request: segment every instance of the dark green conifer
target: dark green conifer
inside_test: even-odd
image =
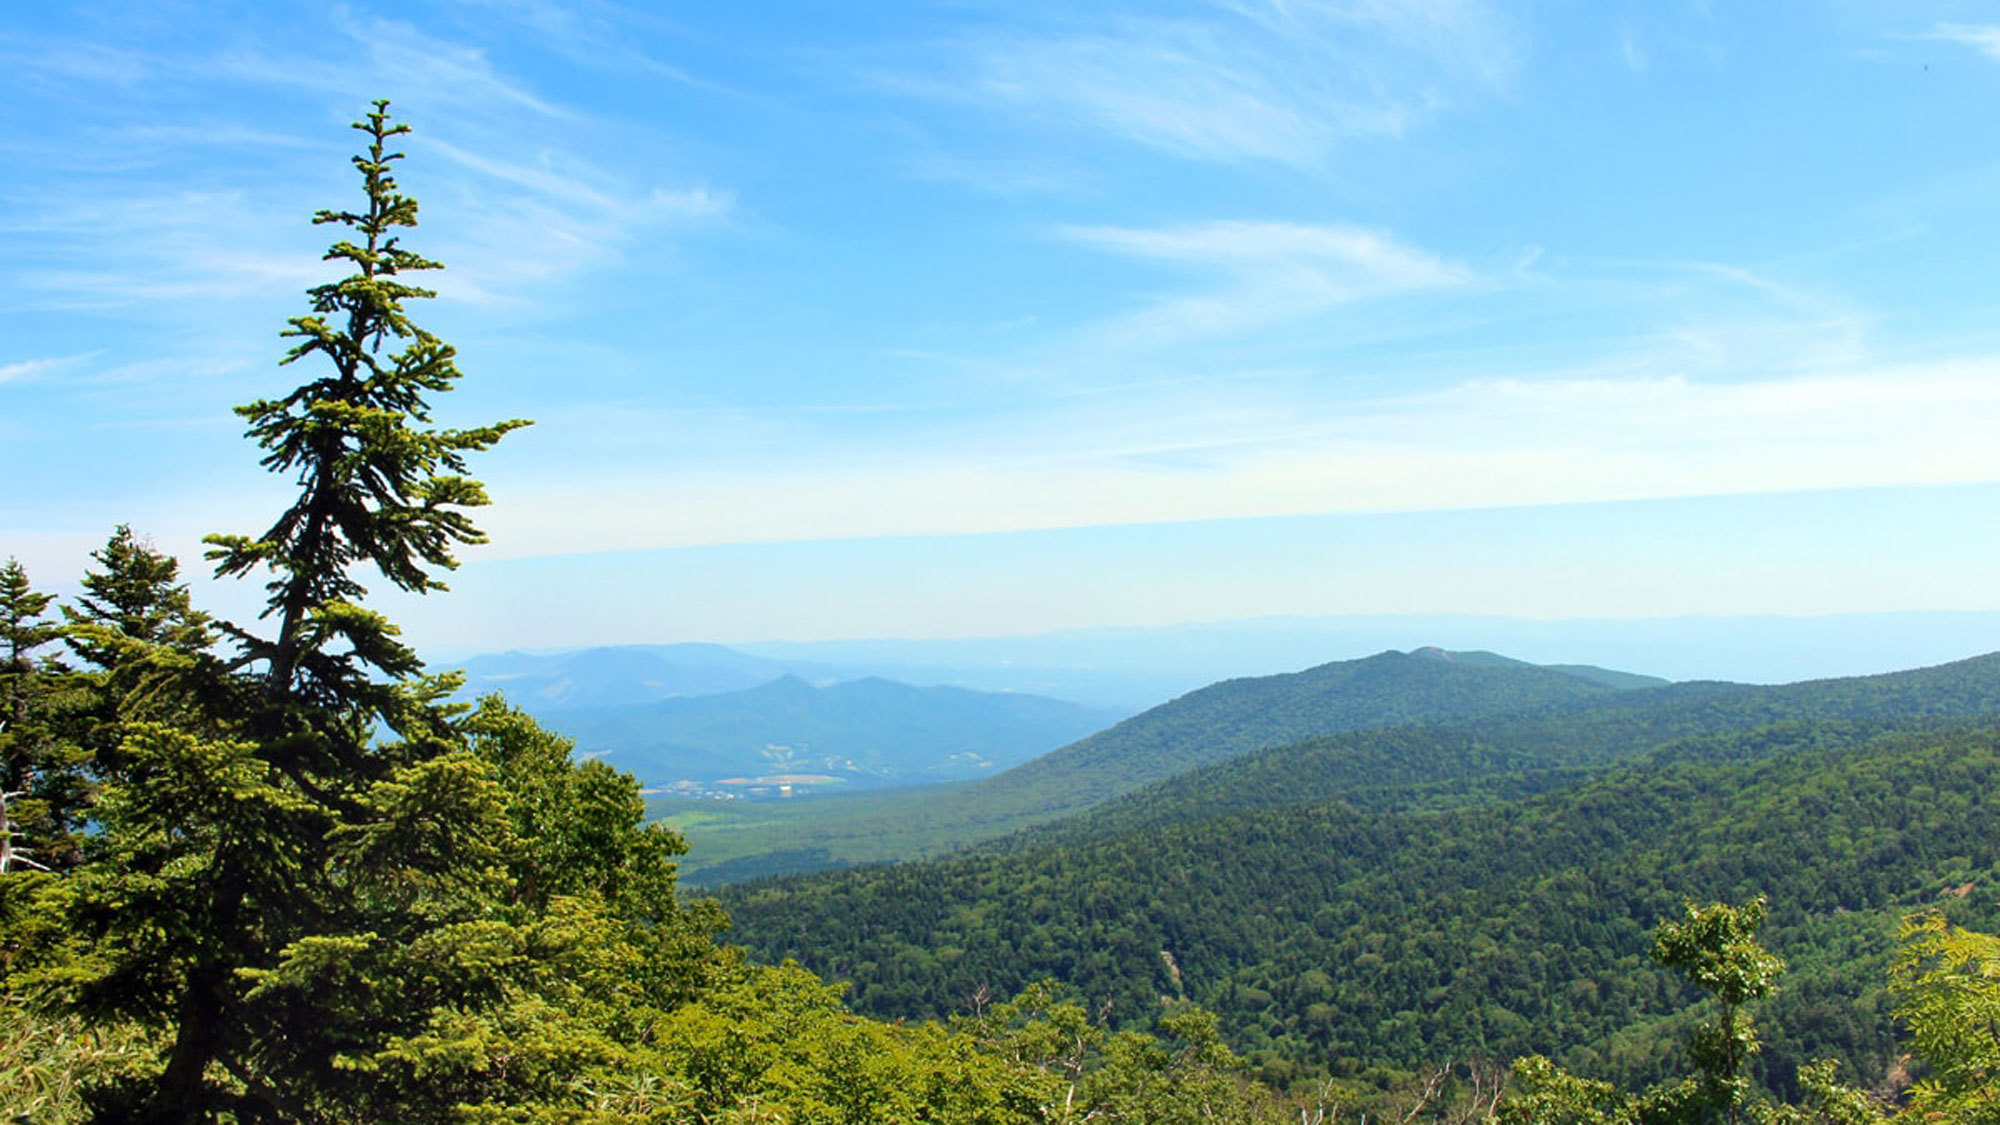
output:
[[[74,653],[99,669],[112,672],[134,658],[133,645],[162,645],[189,650],[202,650],[214,643],[214,632],[208,616],[193,607],[188,587],[179,581],[179,563],[121,523],[103,548],[91,554],[97,568],[85,574],[80,583],[85,593],[61,609],[69,626],[64,635]]]
[[[115,774],[124,721],[144,719],[198,722],[201,709],[188,696],[197,669],[212,687],[224,679],[211,649],[218,636],[208,615],[194,608],[187,585],[179,582],[179,561],[159,551],[125,525],[120,525],[105,546],[91,555],[96,567],[81,578],[84,593],[71,605],[63,606],[65,642],[89,667],[74,677],[79,684],[78,736],[91,753],[99,776]]]
[[[94,942],[93,956],[72,974],[78,1006],[99,1017],[155,1024],[172,1038],[157,1075],[102,1094],[105,1120],[318,1119],[362,1086],[339,1069],[379,1037],[420,1028],[430,1002],[474,1000],[406,992],[365,1027],[335,1017],[370,988],[393,981],[380,955],[488,916],[504,896],[505,797],[440,703],[454,682],[421,676],[421,663],[382,615],[364,607],[356,569],[369,565],[405,591],[435,591],[455,545],[484,541],[465,511],[487,502],[481,485],[464,475],[466,454],[489,447],[520,421],[457,431],[432,426],[428,395],[449,390],[458,377],[452,348],[411,322],[403,303],[433,295],[400,279],[438,265],[401,247],[397,231],[416,224],[417,202],[397,189],[389,141],[405,132],[380,101],[357,127],[367,143],[355,160],[366,204],[356,211],[320,211],[314,221],[353,229],[326,252],[354,272],[310,291],[312,313],[293,319],[284,335],[299,340],[282,362],[323,362],[323,371],[281,398],[240,407],[271,471],[293,475],[299,495],[261,537],[211,537],[220,576],[269,568],[267,611],[275,636],[220,622],[242,655],[230,665],[205,656],[206,626],[172,584],[173,568],[122,534],[107,548],[80,614],[79,644],[107,669],[136,659],[167,705],[135,710],[121,698],[121,736],[97,811],[103,859],[80,876],[73,897],[78,932]],[[330,948],[344,949],[345,993],[302,998],[270,984],[303,956],[325,966]]]
[[[62,631],[47,615],[55,595],[35,591],[22,564],[11,558],[0,568],[0,873],[24,869],[51,870],[74,861],[86,785],[81,770],[83,753],[57,732],[57,698],[62,692],[67,671],[53,654],[42,651],[58,639]]]
[[[366,591],[351,571],[368,563],[399,589],[420,593],[445,589],[434,573],[455,567],[454,545],[486,542],[465,511],[489,502],[481,483],[466,476],[465,454],[490,448],[522,419],[462,430],[433,428],[427,395],[448,391],[459,377],[454,348],[412,322],[403,303],[433,297],[434,291],[404,282],[403,275],[442,267],[402,246],[396,230],[417,225],[418,201],[400,191],[391,173],[404,154],[388,150],[389,140],[410,131],[406,124],[392,124],[384,100],[356,127],[368,137],[368,148],[352,160],[362,177],[367,206],[359,211],[321,210],[312,221],[352,227],[358,239],[335,241],[324,258],[350,264],[355,273],[309,291],[313,313],[292,319],[284,336],[300,340],[281,362],[322,361],[329,369],[280,398],[239,406],[271,472],[294,475],[300,495],[261,536],[210,536],[219,575],[243,575],[262,565],[273,572],[264,616],[276,618],[277,636],[263,639],[225,625],[252,661],[262,662],[272,695],[332,707],[386,701],[387,691],[370,682],[370,668],[393,678],[415,675],[422,666],[386,620],[357,604]]]

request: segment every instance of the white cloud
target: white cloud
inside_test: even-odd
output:
[[[1066,24],[1050,30],[969,36],[943,48],[951,73],[927,78],[902,75],[890,84],[937,98],[964,100],[1026,113],[1053,125],[1086,128],[1191,159],[1315,164],[1342,138],[1400,134],[1414,122],[1446,107],[1506,86],[1520,55],[1510,32],[1476,0],[1393,1],[1248,0],[1199,5],[1182,17],[1109,14],[1086,25]]]
[[[1432,393],[1317,406],[1288,386],[1246,400],[1193,393],[1165,400],[1150,417],[1082,402],[1065,415],[1039,415],[1042,441],[1022,442],[1018,434],[952,435],[931,445],[843,457],[758,443],[761,464],[618,474],[616,486],[584,469],[567,480],[541,466],[518,476],[497,462],[481,467],[497,502],[476,515],[493,542],[464,554],[476,563],[663,548],[936,536],[1260,517],[1457,510],[2000,480],[2000,451],[1989,438],[2000,424],[2000,355],[1960,363],[1862,369],[1746,383],[1685,378],[1480,378]],[[191,561],[201,531],[254,528],[283,492],[282,482],[253,480],[229,495],[183,498],[144,511],[144,529]],[[8,545],[41,581],[79,572],[83,556],[128,509],[79,506],[56,528],[16,519]],[[656,442],[673,443],[694,429],[721,430],[720,445],[751,437],[727,418],[639,420]],[[240,583],[204,597],[235,598],[222,607],[243,617],[254,612],[255,586]],[[617,440],[614,415],[591,442]]]
[[[0,57],[16,80],[39,84],[83,83],[102,88],[137,85],[152,77],[161,69],[156,59],[147,53],[92,43],[48,42],[21,38],[0,38]]]
[[[547,154],[534,164],[505,160],[475,153],[446,141],[433,139],[427,142],[426,147],[465,167],[496,180],[554,200],[594,210],[614,210],[621,204],[592,184],[570,164],[560,166]]]
[[[191,76],[224,79],[267,88],[299,88],[340,98],[345,102],[363,107],[384,89],[397,91],[397,104],[423,105],[427,111],[486,121],[519,120],[520,116],[562,120],[574,115],[496,69],[483,49],[425,34],[406,22],[380,18],[358,19],[343,11],[335,12],[335,24],[359,52],[361,58],[337,57],[322,48],[306,55],[288,44],[278,48],[260,44],[227,48],[208,58],[188,59],[184,65]]]
[[[705,187],[639,189],[565,152],[545,148],[533,159],[501,158],[433,138],[424,145],[473,175],[452,186],[457,196],[440,226],[448,238],[435,252],[452,266],[448,293],[452,298],[477,302],[509,301],[509,295],[531,289],[546,303],[548,285],[615,259],[629,247],[653,240],[659,233],[727,219],[736,208],[733,194]]]
[[[544,150],[534,162],[507,160],[473,152],[446,141],[433,139],[426,143],[426,148],[486,177],[556,203],[601,215],[632,219],[659,218],[704,219],[726,216],[734,207],[733,195],[701,187],[672,190],[660,188],[636,196],[602,182],[609,178],[586,163],[570,155]]]
[[[1063,233],[1076,240],[1133,256],[1225,268],[1259,268],[1273,263],[1309,262],[1342,269],[1359,278],[1361,288],[1409,289],[1456,285],[1469,279],[1468,272],[1433,255],[1400,244],[1387,234],[1360,227],[1248,221],[1224,221],[1172,228],[1068,227]]]
[[[178,326],[190,322],[185,303],[239,301],[265,318],[274,295],[288,299],[333,275],[318,254],[326,239],[305,222],[316,206],[338,206],[355,196],[340,159],[358,138],[337,127],[274,126],[261,108],[301,92],[328,111],[328,121],[354,120],[381,91],[395,91],[394,114],[419,130],[397,144],[413,158],[400,168],[405,187],[428,204],[412,247],[452,267],[437,283],[449,299],[508,302],[530,286],[544,308],[561,305],[553,285],[619,260],[671,260],[663,241],[690,225],[726,218],[735,207],[729,191],[661,176],[642,156],[647,140],[553,100],[499,66],[483,47],[340,7],[312,31],[282,40],[255,20],[242,21],[213,48],[176,52],[54,47],[24,61],[41,82],[101,92],[116,71],[132,104],[106,112],[114,126],[16,138],[30,168],[55,162],[71,171],[63,192],[20,190],[4,203],[12,260],[0,268],[0,293],[29,308],[110,308]],[[584,144],[625,164],[610,170],[579,158]],[[209,304],[200,319],[218,324],[245,310]],[[202,107],[192,118],[173,107],[197,95]],[[526,16],[551,18],[557,10],[529,2]],[[230,147],[227,161],[203,149]]]
[[[674,27],[668,19],[646,10],[590,0],[456,0],[460,5],[493,14],[515,25],[539,47],[555,53],[576,64],[599,70],[614,68],[632,70],[705,91],[734,95],[732,90],[658,58],[639,47],[634,29],[651,25]]]
[[[243,191],[186,190],[157,192],[128,187],[83,198],[46,200],[6,224],[20,246],[32,246],[34,251],[0,274],[0,288],[15,287],[28,308],[138,306],[171,317],[160,301],[253,297],[279,290],[297,292],[326,278],[324,268],[296,232],[306,230],[300,216],[250,202]]]
[[[1637,34],[1629,29],[1619,35],[1619,56],[1626,68],[1632,73],[1643,75],[1649,70],[1650,62],[1649,57]]]
[[[75,361],[78,357],[64,357],[38,359],[0,363],[0,384],[37,380]]]
[[[1199,336],[1238,332],[1302,318],[1336,306],[1362,300],[1462,287],[1476,280],[1471,270],[1400,242],[1386,233],[1351,226],[1230,221],[1171,228],[1072,227],[1059,232],[1069,239],[1126,256],[1185,267],[1220,279],[1219,285],[1199,293],[1167,298],[1110,326],[1106,332],[1113,343],[1161,345]]]
[[[1044,441],[975,441],[866,459],[771,464],[757,470],[676,473],[669,481],[636,481],[623,490],[494,480],[504,500],[488,518],[497,557],[738,543],[964,534],[1117,524],[1313,514],[1465,509],[1898,485],[1957,484],[2000,480],[2000,356],[1959,363],[1835,372],[1760,381],[1704,381],[1679,377],[1640,379],[1474,379],[1433,394],[1316,406],[1304,399],[1182,396],[1144,417],[1083,407],[1066,417],[1041,417]]]
[[[904,160],[904,166],[916,179],[963,184],[985,193],[1002,197],[1046,193],[1073,194],[1093,186],[1090,178],[1076,170],[1061,168],[1040,159],[1004,159],[964,157],[934,153]]]
[[[1935,38],[1968,46],[1996,60],[2000,60],[2000,25],[1981,25],[1939,24],[1933,34]]]

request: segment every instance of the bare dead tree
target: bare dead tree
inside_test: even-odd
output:
[[[1312,1106],[1299,1106],[1300,1125],[1337,1125],[1344,1107],[1332,1098],[1336,1088],[1333,1079],[1323,1080],[1314,1094]]]
[[[1472,1057],[1465,1061],[1466,1080],[1469,1090],[1467,1097],[1453,1106],[1445,1119],[1448,1125],[1473,1125],[1491,1120],[1506,1089],[1510,1073],[1509,1068],[1492,1059]]]
[[[1417,1121],[1427,1108],[1440,1098],[1451,1075],[1451,1067],[1425,1067],[1420,1074],[1413,1102],[1399,1119],[1404,1125]]]
[[[15,845],[13,825],[9,810],[11,802],[18,798],[26,796],[27,790],[0,791],[0,873],[11,871],[18,865],[45,871],[50,870],[47,866],[31,858],[32,853],[29,849]],[[0,733],[4,733],[7,725],[6,720],[0,720]]]

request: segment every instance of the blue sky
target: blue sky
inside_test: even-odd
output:
[[[400,180],[425,206],[409,245],[448,264],[417,319],[460,348],[465,383],[438,405],[446,423],[535,418],[476,467],[496,499],[449,597],[389,603],[420,643],[456,649],[641,641],[977,635],[1290,613],[1455,612],[1590,617],[2000,608],[2000,13],[1986,5],[1915,0],[1282,2],[623,5],[545,0],[321,4],[106,0],[0,12],[0,548],[64,590],[114,524],[126,520],[195,566],[201,533],[260,531],[283,502],[228,407],[293,385],[277,333],[326,273],[312,211],[355,201],[349,123],[377,96],[414,126]],[[203,596],[230,613],[255,603],[242,585]]]

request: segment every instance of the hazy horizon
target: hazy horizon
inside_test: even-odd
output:
[[[1710,679],[1769,684],[1883,673],[1956,661],[2000,650],[2000,612],[1934,612],[1805,616],[1700,616],[1629,619],[1538,620],[1480,615],[1407,615],[1289,616],[957,638],[849,638],[812,641],[685,641],[596,646],[515,646],[507,650],[445,651],[429,654],[435,668],[506,654],[554,657],[602,649],[662,647],[677,644],[718,645],[737,653],[925,684],[946,683],[983,690],[1027,691],[1092,704],[1138,710],[1218,680],[1296,671],[1319,664],[1429,646],[1460,652],[1481,650],[1540,664],[1588,664],[1676,681]]]

